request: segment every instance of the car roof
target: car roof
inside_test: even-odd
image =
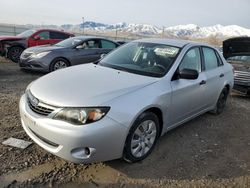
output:
[[[35,30],[36,32],[47,31],[51,31],[63,33],[71,35],[73,35],[73,33],[67,32],[63,30],[49,29],[32,29],[30,30]]]
[[[82,40],[93,39],[99,39],[108,40],[113,42],[116,43],[116,42],[109,39],[103,37],[89,36],[77,36],[75,37],[71,37],[73,38]]]
[[[147,38],[145,39],[141,39],[133,41],[134,42],[139,42],[154,43],[167,45],[179,47],[181,48],[185,46],[186,45],[191,44],[196,45],[209,46],[211,46],[205,43],[202,43],[193,41],[177,39],[171,39],[155,38]]]

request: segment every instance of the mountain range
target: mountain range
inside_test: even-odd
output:
[[[130,33],[138,35],[161,35],[178,38],[205,38],[209,37],[214,36],[218,38],[225,38],[239,36],[250,36],[250,29],[245,28],[237,25],[232,25],[224,26],[219,24],[212,26],[202,27],[194,24],[180,25],[169,27],[163,27],[161,28],[154,25],[147,24],[143,24],[125,23],[124,22],[115,24],[107,24],[89,21],[88,21],[83,24],[78,24],[74,25],[70,24],[61,25],[61,28],[68,31],[78,32],[82,32],[83,28],[87,31],[104,32],[116,31],[119,32]]]

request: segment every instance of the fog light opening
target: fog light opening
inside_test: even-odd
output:
[[[94,148],[86,147],[82,147],[80,148],[76,148],[71,151],[71,153],[74,158],[81,159],[87,159],[91,157],[96,151],[96,149]]]
[[[90,150],[87,146],[85,149],[85,155],[90,155]]]

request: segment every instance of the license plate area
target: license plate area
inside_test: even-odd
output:
[[[25,114],[24,115],[23,113],[22,118],[26,126],[32,126],[30,127],[36,126],[36,122],[29,117]]]

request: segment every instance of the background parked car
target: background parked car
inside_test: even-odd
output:
[[[28,30],[16,36],[0,36],[0,55],[5,56],[5,55],[14,62],[18,62],[21,54],[26,48],[34,46],[52,44],[58,43],[60,41],[74,36],[73,34],[61,31],[48,29],[39,29],[41,30],[31,29],[33,30]]]
[[[224,57],[228,60],[228,62],[232,64],[235,70],[234,73],[234,81],[235,79],[234,89],[244,93],[248,95],[250,95],[250,37],[235,37],[237,38],[232,38],[224,41],[223,44],[223,53]]]
[[[60,42],[54,45],[50,46],[45,46],[33,47],[26,50],[22,53],[19,64],[21,68],[47,72],[52,71],[74,65],[87,63],[94,62],[101,58],[102,54],[106,54],[114,49],[120,45],[113,41],[102,38],[86,36],[81,36],[79,37],[73,37]]]

